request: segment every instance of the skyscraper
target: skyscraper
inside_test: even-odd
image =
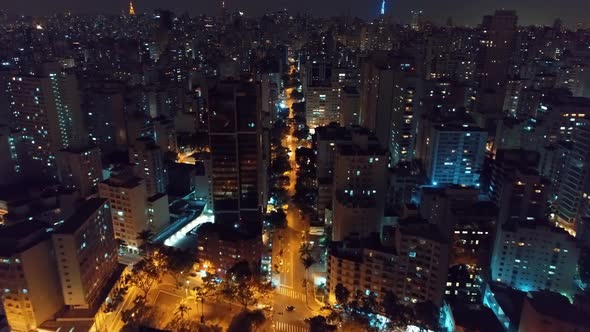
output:
[[[21,135],[19,131],[10,129],[9,127],[0,125],[0,155],[4,156],[0,161],[0,185],[12,184],[16,182],[21,178],[22,172],[22,157],[23,152],[22,139]]]
[[[386,150],[377,145],[369,144],[369,133],[353,133],[352,141],[347,144],[338,145],[335,156],[334,165],[332,204],[334,218],[333,225],[332,240],[339,241],[349,237],[358,238],[363,238],[373,233],[379,233],[383,216],[386,187],[385,178],[388,160]]]
[[[93,307],[101,300],[100,295],[107,281],[118,265],[117,254],[117,245],[114,235],[110,209],[108,200],[103,198],[93,198],[80,205],[72,216],[64,221],[52,236],[53,242],[57,257],[57,264],[61,280],[64,303],[73,308],[80,308],[85,309]]]
[[[209,137],[211,154],[213,200],[216,222],[233,225],[252,223],[259,224],[262,204],[262,198],[267,189],[262,187],[264,174],[260,171],[263,164],[262,152],[261,119],[261,105],[259,84],[240,81],[221,81],[209,91],[210,116],[209,121]]]
[[[129,153],[129,161],[138,165],[138,176],[144,179],[146,186],[148,196],[154,195],[157,193],[166,193],[168,184],[168,174],[166,166],[164,163],[163,153],[159,146],[155,143],[153,139],[149,137],[140,137],[130,146]]]
[[[362,63],[361,74],[360,111],[360,121],[361,125],[375,132],[382,145],[390,149],[394,162],[411,160],[413,156],[415,123],[414,119],[416,108],[419,103],[421,87],[419,75],[412,59],[407,57],[392,57],[385,53],[376,53]]]
[[[581,237],[587,237],[589,231],[586,218],[590,217],[590,199],[588,195],[590,192],[590,161],[588,157],[588,151],[590,151],[590,120],[584,119],[579,122],[579,125],[574,128],[572,142],[572,147],[566,154],[559,177],[556,194],[557,198],[555,203],[556,207],[556,220],[565,228]]]
[[[510,63],[510,59],[514,46],[514,36],[516,31],[517,17],[515,11],[499,10],[492,15],[484,16],[480,29],[481,36],[479,53],[478,68],[481,85],[486,88],[497,88],[505,83]]]
[[[79,192],[81,197],[85,197],[93,193],[96,193],[98,184],[102,179],[102,171],[101,154],[98,147],[89,147],[87,148],[60,150],[57,155],[57,160],[60,182],[66,187],[75,189]]]
[[[150,230],[157,232],[162,228],[157,225],[151,225],[148,223],[147,210],[147,196],[145,183],[142,179],[124,174],[120,174],[112,176],[99,184],[99,193],[100,197],[109,199],[111,206],[111,214],[115,237],[121,240],[132,250],[136,251],[143,243],[137,238],[139,233],[145,230]]]
[[[26,175],[31,175],[45,174],[56,178],[57,173],[55,157],[58,151],[62,149],[75,148],[82,146],[87,142],[87,136],[84,129],[76,76],[62,71],[56,68],[56,64],[46,64],[42,75],[32,75],[14,76],[9,84],[13,105],[13,116],[15,120],[15,124],[21,131],[26,153],[23,160],[23,167]]]

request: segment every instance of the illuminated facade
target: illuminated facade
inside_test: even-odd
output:
[[[100,294],[107,281],[118,265],[117,254],[117,245],[114,235],[109,204],[105,198],[94,198],[84,202],[71,217],[61,224],[52,237],[57,258],[57,264],[61,280],[64,303],[72,308],[78,308],[87,309],[93,307],[100,299]]]
[[[494,245],[491,266],[491,276],[494,281],[500,282],[522,291],[549,290],[571,296],[575,295],[575,286],[573,281],[575,276],[579,252],[578,244],[573,237],[563,230],[556,227],[540,223],[521,222],[505,224],[498,230]]]
[[[358,290],[367,295],[373,292],[379,301],[385,292],[393,292],[402,302],[411,303],[430,301],[440,307],[442,303],[447,276],[448,256],[448,243],[441,238],[434,226],[419,222],[417,224],[403,225],[399,228],[386,231],[382,238],[383,245],[379,245],[379,239],[368,239],[366,244],[357,249],[352,246],[334,247],[329,250],[327,273],[327,286],[331,299],[334,300],[334,293],[337,285],[341,284],[353,294]]]
[[[559,176],[559,180],[556,193],[557,199],[555,203],[556,207],[556,217],[561,226],[573,232],[583,234],[587,229],[584,219],[590,215],[590,168],[588,154],[590,150],[590,120],[584,119],[575,128],[572,142],[573,146],[565,155],[562,168]]]
[[[101,154],[98,147],[88,147],[90,148],[61,150],[57,155],[57,160],[59,175],[61,183],[67,187],[76,189],[83,198],[97,191],[98,184],[102,179],[102,171]]]
[[[64,305],[59,277],[50,235],[46,230],[47,225],[37,221],[29,221],[20,223],[0,229],[0,279],[0,283],[3,287],[2,292],[2,299],[9,324],[13,332],[28,332],[36,329],[45,321],[53,318],[56,313],[62,309]]]
[[[148,196],[154,195],[158,193],[164,193],[167,191],[168,183],[168,171],[164,162],[162,151],[152,138],[148,137],[140,137],[133,144],[129,146],[129,161],[138,165],[138,176],[144,179]]]
[[[347,144],[342,144],[337,147],[334,162],[333,189],[332,199],[333,217],[332,240],[340,241],[348,237],[365,237],[372,233],[379,233],[383,216],[386,187],[387,152],[379,146],[370,145],[370,134],[353,133],[351,142]]]
[[[26,153],[23,157],[23,170],[28,174],[44,174],[57,177],[56,154],[58,150],[80,147],[88,140],[83,126],[77,80],[75,75],[62,72],[47,64],[44,75],[28,76],[14,76],[9,83],[13,114],[16,124],[21,130],[24,146]]]
[[[307,87],[305,96],[306,100],[306,121],[308,127],[314,129],[319,126],[326,125],[332,122],[338,122],[340,119],[340,106],[339,101],[340,93],[340,89],[334,87],[314,86]]]
[[[479,178],[485,155],[485,147],[487,136],[487,132],[480,128],[471,126],[466,124],[462,125],[447,125],[441,124],[433,127],[431,131],[431,140],[426,148],[427,150],[427,157],[426,164],[427,174],[431,181],[432,185],[449,184],[454,184],[466,186],[479,186]]]
[[[0,161],[0,185],[5,185],[17,182],[22,174],[22,169],[21,160],[23,152],[22,145],[22,139],[19,131],[13,130],[9,127],[0,125],[0,155],[4,156]]]
[[[260,222],[260,214],[263,198],[267,189],[263,187],[265,173],[260,171],[263,165],[261,126],[261,102],[259,85],[247,82],[233,81],[223,81],[210,90],[209,98],[210,102],[209,135],[211,158],[213,205],[216,221],[233,225],[243,223]]]
[[[135,251],[143,244],[137,237],[140,232],[150,229],[155,232],[160,230],[149,226],[147,215],[147,194],[145,182],[141,179],[136,177],[121,175],[115,175],[99,184],[99,193],[100,197],[109,199],[111,206],[111,212],[115,238],[122,240],[128,246]]]

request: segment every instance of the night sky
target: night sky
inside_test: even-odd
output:
[[[426,16],[438,23],[445,23],[447,16],[452,16],[455,23],[471,25],[479,23],[483,15],[500,8],[517,10],[520,24],[551,24],[555,18],[560,17],[567,25],[572,26],[579,22],[590,22],[590,0],[495,0],[388,0],[388,9],[398,21],[407,22],[410,10],[423,9]],[[349,13],[364,18],[373,18],[378,11],[380,0],[226,0],[227,7],[231,10],[242,10],[248,15],[257,15],[287,7],[292,13],[308,11],[317,16],[337,15]],[[42,15],[69,10],[76,13],[118,13],[129,5],[127,0],[0,0],[0,8],[12,13]],[[137,12],[148,12],[155,8],[165,8],[180,13],[187,11],[192,14],[218,14],[219,0],[133,0]]]

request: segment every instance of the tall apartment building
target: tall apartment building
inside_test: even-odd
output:
[[[532,151],[516,150],[498,150],[496,154],[496,158],[492,167],[492,174],[490,186],[490,194],[492,201],[499,207],[498,221],[500,225],[510,221],[519,220],[543,220],[545,216],[547,201],[549,197],[549,182],[540,175],[535,168],[538,163],[539,157],[537,153]]]
[[[136,250],[143,244],[136,238],[141,231],[147,230],[158,231],[162,226],[149,224],[147,216],[147,192],[145,182],[140,178],[123,174],[112,176],[99,184],[99,197],[108,199],[111,205],[111,214],[115,238],[121,240],[132,249]]]
[[[333,217],[332,240],[339,241],[349,237],[363,238],[372,233],[379,233],[383,216],[386,191],[387,151],[379,146],[371,145],[369,133],[353,133],[351,143],[338,145],[334,163],[333,190],[332,199]]]
[[[388,145],[390,151],[393,164],[411,161],[415,158],[416,136],[416,118],[420,113],[418,109],[421,104],[422,96],[422,79],[418,74],[414,68],[415,64],[413,60],[407,58],[405,59],[400,59],[400,67],[394,91],[394,105],[391,121],[391,126]]]
[[[79,192],[81,197],[85,197],[93,193],[97,190],[98,183],[102,180],[102,170],[101,153],[98,147],[88,147],[84,148],[74,148],[58,151],[57,156],[57,161],[60,183],[69,188],[75,189]]]
[[[418,98],[419,82],[416,78],[417,73],[412,59],[403,57],[393,58],[381,53],[376,53],[364,61],[361,68],[360,103],[360,122],[362,126],[374,131],[383,146],[397,149],[391,153],[395,156],[401,155],[401,148],[413,146],[414,134],[414,106],[419,102]],[[391,138],[394,133],[395,141]],[[400,160],[404,158],[395,157]],[[404,154],[412,154],[408,152]]]
[[[346,86],[341,89],[340,96],[340,112],[339,122],[341,126],[349,127],[354,126],[360,125],[360,95],[356,87]]]
[[[0,185],[5,185],[14,183],[18,181],[22,174],[22,169],[21,160],[23,152],[22,139],[20,131],[14,130],[6,126],[0,125],[0,155],[4,156],[0,162]]]
[[[439,236],[436,227],[424,222],[410,222],[394,229],[387,228],[384,232],[381,239],[369,239],[358,247],[335,244],[329,251],[327,276],[327,287],[332,301],[337,284],[341,284],[353,294],[358,290],[364,294],[375,293],[378,300],[383,297],[384,292],[393,292],[402,302],[411,303],[430,301],[439,307],[442,303],[447,276],[449,249],[448,243]]]
[[[469,186],[479,186],[480,182],[479,178],[485,155],[487,132],[480,128],[468,124],[458,125],[452,124],[448,125],[442,124],[431,127],[430,142],[427,142],[427,155],[426,165],[427,175],[433,185],[446,184],[453,184]]]
[[[0,229],[0,281],[3,288],[2,293],[2,299],[9,324],[13,332],[28,332],[36,329],[45,321],[51,319],[62,309],[64,305],[59,276],[55,260],[56,259],[51,240],[51,235],[47,231],[47,225],[38,221],[32,221],[22,222]]]
[[[525,222],[513,222],[502,225],[497,232],[493,252],[491,266],[491,276],[493,280],[504,283],[514,288],[524,291],[548,290],[574,296],[577,287],[574,283],[579,253],[579,246],[575,239],[562,229],[540,222]]]
[[[243,261],[247,261],[252,269],[259,269],[263,248],[258,237],[244,237],[230,228],[228,231],[225,226],[211,223],[202,225],[199,231],[197,245],[197,253],[199,260],[209,262],[223,273],[224,273],[237,263]]]
[[[98,145],[105,154],[114,151],[118,148],[123,148],[127,143],[127,132],[125,120],[125,103],[122,91],[122,87],[117,84],[107,85],[89,88],[83,92],[83,103],[90,142],[95,145]]]
[[[163,152],[151,137],[139,137],[133,144],[129,146],[129,161],[138,165],[138,176],[144,179],[148,196],[154,195],[158,193],[166,193],[168,184],[168,172],[163,157]]]
[[[93,307],[101,300],[99,296],[103,290],[103,288],[115,270],[118,264],[117,250],[118,246],[115,240],[109,203],[107,199],[101,198],[93,198],[86,201],[79,206],[74,214],[64,221],[52,235],[53,243],[57,259],[57,264],[61,281],[64,303],[72,308],[88,309]]]
[[[480,47],[478,53],[478,63],[477,70],[480,77],[480,81],[484,87],[488,87],[495,88],[503,84],[508,74],[509,67],[514,45],[514,36],[516,31],[518,18],[514,11],[498,10],[492,15],[488,15],[484,16],[483,21],[480,27]]]
[[[332,122],[338,122],[340,119],[340,90],[338,87],[326,86],[308,86],[305,94],[306,122],[308,127],[314,129],[319,126],[326,125]]]
[[[581,237],[587,237],[590,230],[585,222],[586,217],[590,217],[590,160],[588,156],[588,151],[590,151],[590,120],[585,119],[580,122],[580,125],[575,127],[571,144],[572,147],[565,155],[559,176],[556,193],[557,198],[555,203],[556,209],[556,219],[561,225],[572,233],[577,234]]]
[[[59,150],[79,147],[85,144],[88,140],[83,123],[82,113],[80,109],[80,103],[77,80],[75,75],[59,71],[48,65],[44,69],[44,75],[14,76],[9,84],[10,93],[13,104],[13,116],[15,120],[15,124],[21,131],[26,153],[23,157],[23,165],[25,173],[32,175],[46,174],[53,177],[57,177],[56,160],[56,155]]]
[[[318,182],[318,190],[319,192],[317,205],[317,209],[320,220],[324,219],[326,208],[332,206],[332,193],[335,160],[339,145],[351,145],[354,135],[368,135],[368,145],[372,148],[379,148],[380,144],[375,135],[371,134],[368,130],[358,127],[347,128],[334,124],[329,125],[316,128],[315,146],[317,153],[317,161],[316,166]]]
[[[209,137],[211,153],[212,186],[213,194],[213,209],[215,213],[216,222],[229,224],[250,223],[259,224],[263,198],[268,190],[264,185],[266,173],[261,171],[268,162],[263,156],[261,128],[261,105],[259,85],[240,81],[221,81],[209,91],[210,114],[209,121]]]
[[[164,116],[160,116],[156,118],[150,120],[151,128],[151,132],[153,139],[163,152],[171,152],[175,153],[179,151],[178,150],[176,132],[174,121]]]

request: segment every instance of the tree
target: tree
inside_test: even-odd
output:
[[[143,292],[146,297],[154,283],[160,276],[160,271],[155,261],[153,256],[149,256],[140,261],[134,265],[132,270],[129,276],[129,284],[137,287]]]
[[[422,326],[432,330],[436,330],[438,326],[439,312],[438,308],[430,301],[426,301],[424,302],[418,302],[414,307],[415,318],[418,320],[418,326]]]
[[[256,310],[252,311],[244,310],[234,317],[231,322],[226,332],[253,332],[265,322],[266,318],[264,314],[261,310]]]
[[[193,268],[195,261],[195,259],[191,253],[187,251],[179,250],[175,249],[171,247],[165,247],[166,249],[163,248],[159,251],[162,253],[163,259],[165,263],[167,273],[175,279],[177,287],[183,287],[186,279]]]
[[[345,286],[340,283],[338,283],[335,288],[335,297],[337,302],[340,306],[345,307],[348,302],[350,294],[350,292]]]
[[[377,312],[378,311],[377,296],[374,292],[370,292],[367,296],[363,297],[361,307],[361,311],[365,313],[366,314],[373,314]]]
[[[237,282],[242,282],[251,280],[252,274],[248,261],[244,260],[236,263],[230,268],[228,269],[227,274],[231,279]]]
[[[281,209],[276,210],[278,211],[274,211],[270,213],[270,222],[274,227],[279,228],[285,228],[287,224],[286,213]]]
[[[132,327],[136,327],[142,325],[151,326],[154,322],[155,314],[151,307],[147,305],[145,296],[137,296],[133,301],[133,306],[129,309],[121,312],[121,320],[128,326]]]
[[[295,102],[297,103],[293,103],[291,108],[295,114],[304,114],[305,112],[305,102]]]
[[[304,94],[296,89],[293,89],[290,94],[290,97],[291,99],[300,100],[304,97]]]
[[[180,320],[183,320],[185,315],[192,309],[190,307],[186,305],[181,303],[182,304],[179,304],[174,313],[176,317]]]
[[[382,305],[382,309],[386,317],[390,318],[390,325],[395,328],[397,327],[402,328],[408,325],[410,313],[409,308],[404,305],[399,303],[398,297],[391,291],[384,292],[383,300],[381,304]]]
[[[308,319],[307,321],[309,326],[310,332],[321,332],[336,331],[337,327],[333,325],[328,324],[325,317],[320,315],[319,315]]]
[[[298,139],[301,140],[307,139],[307,138],[309,135],[309,128],[306,126],[301,129],[298,129],[294,131],[293,136],[294,136]]]
[[[308,255],[301,258],[302,259],[302,263],[306,271],[314,264],[316,263],[316,260],[310,255]]]
[[[212,273],[207,272],[205,276],[202,277],[202,284],[194,288],[197,300],[200,300],[201,304],[201,323],[205,322],[204,321],[204,312],[203,314],[204,307],[205,297],[210,296],[216,292],[219,285],[215,279],[215,275],[211,274]]]
[[[119,305],[124,299],[124,298],[128,291],[128,285],[126,281],[120,286],[118,286],[114,289],[113,294],[109,302],[108,302],[103,310],[106,313],[112,312],[116,310]],[[126,275],[125,280],[129,280],[128,279]]]
[[[301,258],[305,256],[307,256],[311,254],[311,250],[312,248],[309,243],[305,242],[300,245],[299,252]]]

